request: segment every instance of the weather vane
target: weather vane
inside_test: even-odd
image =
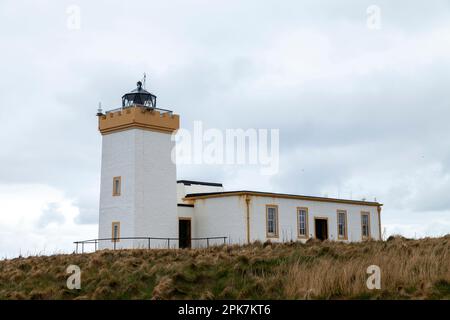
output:
[[[146,89],[146,74],[144,71],[143,78],[143,82],[142,80],[143,84],[143,88]]]

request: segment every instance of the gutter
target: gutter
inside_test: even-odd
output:
[[[249,195],[248,194],[245,198],[246,206],[246,225],[247,231],[246,229],[247,237],[247,243],[250,244],[250,201],[251,199]]]

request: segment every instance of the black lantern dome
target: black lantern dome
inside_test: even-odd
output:
[[[156,96],[154,95],[142,88],[142,82],[140,81],[138,82],[137,83],[137,88],[128,93],[124,94],[122,98],[122,107],[127,107],[133,105],[140,105],[145,106],[151,108],[155,108],[156,106]]]

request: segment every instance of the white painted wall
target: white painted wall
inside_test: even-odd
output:
[[[179,218],[182,217],[189,218],[193,219],[195,215],[194,207],[190,207],[178,206],[177,209]],[[193,230],[192,231],[191,229],[192,235],[193,237],[195,233]]]
[[[120,221],[120,235],[125,236],[134,233],[134,218],[133,213],[135,209],[135,183],[134,179],[135,173],[135,156],[136,152],[135,135],[135,130],[128,130],[102,136],[102,152],[99,213],[99,238],[112,238],[112,221]],[[113,177],[121,175],[121,196],[112,196],[113,190]],[[101,241],[98,248],[111,248],[113,243]],[[115,244],[119,248],[124,246],[123,242]]]
[[[187,195],[185,194],[200,193],[220,192],[224,191],[224,187],[214,186],[202,185],[196,184],[186,185],[182,183],[177,183],[177,199],[178,203],[183,203],[183,198]]]
[[[245,203],[244,197],[240,196],[229,196],[225,197],[221,197],[195,200],[195,212],[196,234],[199,237],[206,237],[227,236],[229,243],[242,244],[246,243]],[[220,244],[220,240],[215,242]]]
[[[297,207],[308,207],[309,236],[314,237],[314,217],[328,217],[329,240],[337,240],[337,210],[347,210],[348,241],[361,241],[361,211],[370,212],[370,230],[372,239],[380,239],[377,207],[360,205],[278,198],[251,196],[250,207],[250,238],[252,242],[257,240],[264,241],[269,240],[266,236],[266,205],[273,204],[278,206],[279,230],[278,239],[270,238],[271,241],[279,242],[286,241],[297,241]],[[246,204],[243,196],[227,196],[214,198],[200,199],[195,201],[195,219],[197,236],[201,237],[216,236],[227,236],[230,243],[239,244],[246,243]],[[302,239],[299,241],[307,241]]]
[[[136,215],[135,236],[169,237],[178,237],[176,192],[176,168],[171,159],[171,154],[174,144],[170,134],[137,129],[133,129],[136,130],[136,143],[137,147],[136,154],[136,178]],[[155,242],[155,246],[166,245],[161,243],[159,244]]]
[[[270,238],[271,241],[297,241],[297,207],[308,207],[308,227],[310,237],[314,237],[314,232],[315,228],[314,221],[314,217],[324,217],[328,218],[328,224],[329,240],[338,240],[337,235],[337,210],[347,210],[348,241],[361,241],[361,211],[370,212],[370,227],[371,237],[375,239],[379,239],[378,216],[377,207],[373,206],[325,202],[306,200],[252,196],[250,204],[250,233],[251,241],[259,240],[263,241],[267,240],[266,235],[266,205],[274,204],[278,206],[279,230],[279,239]]]
[[[100,205],[99,238],[111,238],[111,221],[121,221],[120,237],[178,237],[177,215],[176,172],[175,164],[171,160],[171,152],[174,144],[170,134],[138,129],[132,129],[104,135],[102,143],[102,163]],[[117,244],[117,247],[148,247],[148,241],[138,241],[124,240]],[[114,176],[121,176],[122,183],[120,196],[112,196],[112,182]],[[152,240],[151,247],[163,247],[168,245],[165,241]],[[111,243],[102,243],[98,248],[111,247]]]

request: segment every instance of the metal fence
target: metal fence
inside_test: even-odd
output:
[[[123,240],[140,240],[142,244],[135,248],[143,248],[152,249],[152,242],[159,241],[157,242],[164,245],[157,247],[160,248],[166,248],[171,249],[171,243],[175,244],[172,248],[176,249],[180,247],[178,246],[180,238],[165,237],[121,237],[119,238],[104,238],[94,239],[79,241],[75,241],[76,248],[75,252],[78,253],[81,246],[81,253],[85,253],[85,245],[94,245],[94,251],[97,251],[100,243],[105,242],[110,244],[111,249],[116,250],[120,241]],[[203,237],[199,238],[189,238],[190,242],[203,242],[207,248],[215,244],[226,244],[227,237]],[[190,244],[188,247],[191,248]]]

